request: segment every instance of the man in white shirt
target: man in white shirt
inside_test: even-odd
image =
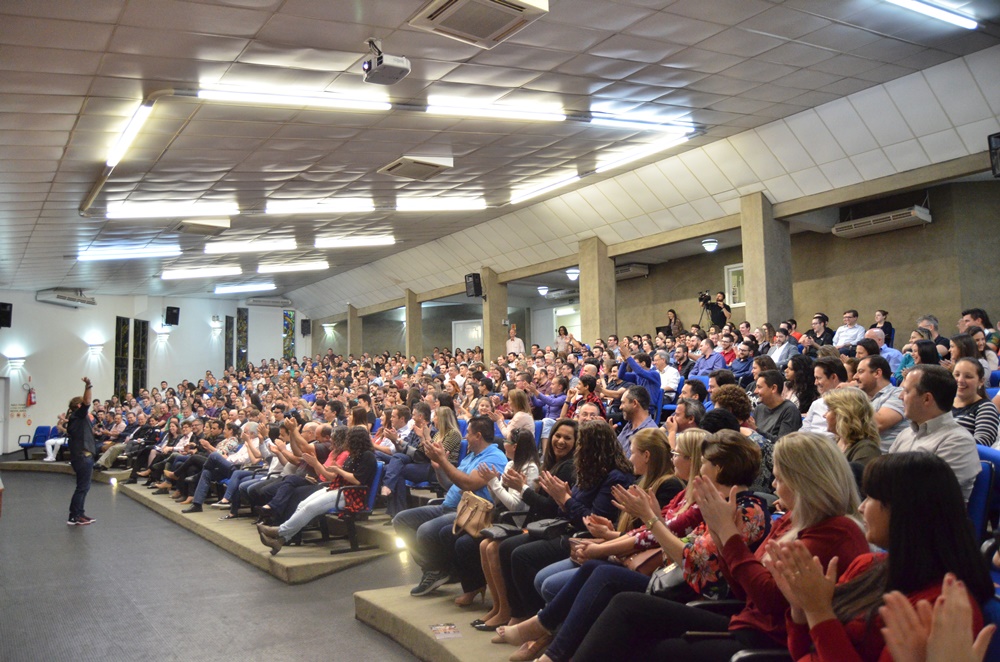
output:
[[[653,365],[660,374],[661,388],[664,392],[665,399],[664,402],[672,401],[675,395],[680,379],[680,374],[678,370],[669,364],[669,353],[665,350],[659,350],[655,352],[653,359]]]
[[[774,337],[774,342],[769,349],[768,354],[774,361],[776,365],[780,370],[784,370],[792,356],[799,353],[797,346],[789,340],[788,331],[782,327],[776,330]]]
[[[900,433],[890,448],[889,453],[920,451],[931,453],[941,458],[953,469],[964,496],[968,500],[975,480],[981,469],[975,441],[970,433],[957,422],[951,414],[951,410],[957,387],[954,377],[944,367],[928,364],[918,364],[907,373],[903,383],[903,399],[906,417],[911,421],[909,427]]]
[[[857,320],[859,315],[857,310],[853,310],[844,311],[843,318],[844,324],[838,328],[834,335],[833,344],[844,354],[853,355],[854,347],[865,335],[865,328],[857,324]]]
[[[814,382],[820,396],[814,400],[803,419],[802,431],[815,432],[834,440],[835,435],[828,431],[826,416],[828,409],[825,400],[822,396],[826,393],[847,383],[847,373],[843,362],[834,357],[826,357],[818,360],[813,364],[814,376]]]
[[[518,356],[525,354],[525,346],[523,340],[516,336],[516,327],[511,326],[509,333],[509,338],[506,342],[506,354],[514,354]]]

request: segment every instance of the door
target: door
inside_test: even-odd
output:
[[[452,353],[458,347],[467,350],[477,346],[481,347],[483,343],[483,335],[482,320],[452,321]]]

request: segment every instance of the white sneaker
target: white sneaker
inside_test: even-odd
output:
[[[55,462],[57,461],[56,458],[49,458],[47,457],[42,459],[42,461],[47,462]]]

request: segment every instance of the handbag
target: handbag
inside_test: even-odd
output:
[[[663,557],[661,548],[654,548],[652,549],[637,551],[617,559],[622,566],[649,577],[663,564]]]
[[[464,531],[474,538],[480,538],[482,530],[491,526],[494,504],[490,501],[478,496],[471,492],[464,491],[458,506],[456,518],[453,524],[453,534]]]
[[[560,537],[570,532],[572,526],[570,521],[563,518],[548,518],[535,521],[528,524],[526,528],[529,535],[532,539],[541,540],[551,540]]]
[[[513,524],[501,523],[496,523],[484,529],[480,532],[481,536],[490,540],[499,541],[523,533],[523,529]]]
[[[653,572],[646,589],[646,593],[660,597],[668,597],[672,594],[674,589],[684,584],[685,582],[682,568],[676,563],[672,563],[658,568]]]

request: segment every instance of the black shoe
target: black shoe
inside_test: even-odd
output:
[[[484,622],[481,621],[477,623],[473,623],[473,628],[478,631],[485,632],[494,632],[498,629],[499,625],[488,625]]]
[[[199,504],[192,503],[188,508],[181,511],[181,512],[186,514],[191,513],[203,512],[203,507]]]
[[[93,467],[93,471],[94,473],[103,472],[107,470],[107,468],[102,465],[96,464]]]
[[[427,595],[448,582],[449,576],[448,572],[436,571],[428,571],[424,573],[419,584],[411,590],[410,595],[416,597]]]
[[[96,518],[91,518],[87,516],[83,515],[84,516],[78,516],[77,519],[78,524],[83,525],[88,525],[96,522]]]
[[[471,626],[475,628],[476,627],[485,623],[486,622],[482,619],[476,619],[470,623]]]
[[[383,521],[383,526],[391,526],[393,525],[393,521],[391,517],[390,519],[384,522]]]
[[[137,484],[138,482],[137,478],[130,478],[126,480],[125,479],[124,484]]]
[[[155,495],[165,495],[169,493],[169,490],[165,488],[158,488],[152,493]]]

